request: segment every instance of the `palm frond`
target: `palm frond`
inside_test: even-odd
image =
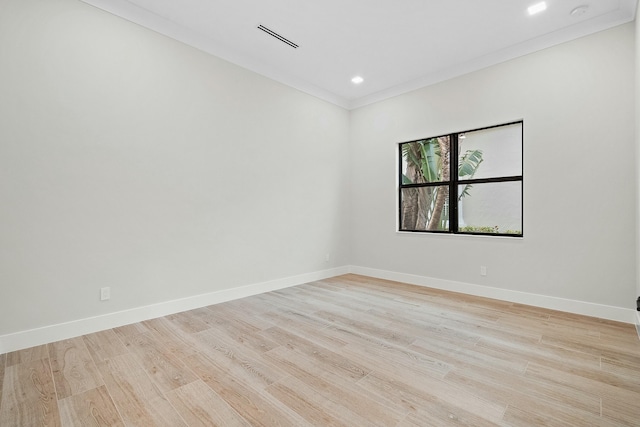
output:
[[[473,178],[483,160],[483,154],[481,150],[467,150],[464,155],[460,158],[458,166],[458,177],[464,177]],[[458,197],[459,202],[464,196],[470,196],[469,190],[472,188],[472,184],[466,184]]]
[[[468,176],[470,179],[474,176],[483,160],[483,154],[481,150],[467,150],[464,155],[460,158],[458,166],[458,176],[461,177]]]

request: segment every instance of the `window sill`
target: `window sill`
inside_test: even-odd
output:
[[[447,238],[451,237],[458,238],[485,239],[491,239],[512,240],[519,241],[524,240],[524,236],[514,236],[496,235],[470,234],[450,233],[446,233],[410,231],[406,231],[396,230],[396,234],[403,235],[415,235],[435,237],[443,237]]]

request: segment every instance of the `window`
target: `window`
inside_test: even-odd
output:
[[[516,236],[522,236],[523,176],[523,121],[423,139],[399,144],[399,231]]]

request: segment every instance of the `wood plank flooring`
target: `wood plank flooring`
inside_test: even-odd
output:
[[[632,325],[352,275],[337,277],[23,350],[0,356],[0,426],[400,426],[640,426],[640,342]]]

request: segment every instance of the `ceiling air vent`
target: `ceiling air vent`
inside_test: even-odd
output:
[[[294,48],[298,48],[299,46],[291,41],[275,32],[264,26],[260,24],[257,28],[277,39],[290,46]]]

